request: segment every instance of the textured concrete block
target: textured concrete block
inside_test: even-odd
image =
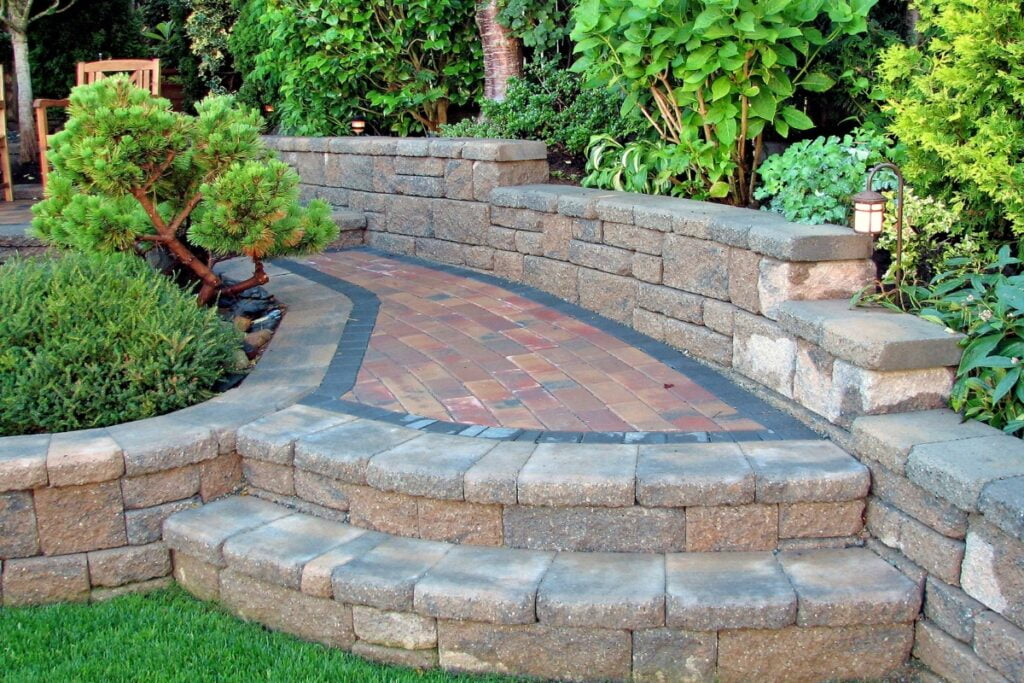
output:
[[[983,490],[978,506],[988,521],[1020,541],[1024,541],[1024,477],[1015,477],[990,483]]]
[[[370,459],[375,455],[423,434],[406,428],[365,420],[356,420],[299,439],[295,445],[295,465],[297,469],[302,469],[353,484],[366,484],[365,471]]]
[[[386,611],[370,607],[355,605],[352,609],[353,624],[357,637],[370,643],[391,648],[399,648],[407,650],[418,650],[436,648],[437,642],[436,619],[408,613]]]
[[[868,530],[886,545],[899,550],[914,562],[947,583],[959,584],[960,564],[964,556],[964,545],[962,541],[951,539],[936,532],[920,522],[873,498],[868,504],[866,517]]]
[[[963,561],[961,580],[965,592],[1020,627],[1024,628],[1024,545],[987,523],[972,520],[966,543],[966,550]]]
[[[497,163],[489,161],[477,161],[474,165],[473,185],[474,189],[474,198],[478,201],[489,201],[493,189],[508,186],[528,185],[532,183],[543,183],[547,181],[549,172],[547,160],[530,160],[513,163]]]
[[[735,551],[755,551],[776,549],[778,542],[778,507],[774,505],[758,505],[747,505],[699,507],[695,506],[686,508],[686,550],[690,552]]]
[[[201,561],[220,567],[224,566],[222,551],[223,542],[232,536],[256,528],[293,513],[288,509],[253,497],[231,497],[208,504],[201,508],[182,511],[168,518],[164,524],[164,540],[170,548]]]
[[[125,462],[125,472],[127,476],[136,476],[193,464],[216,457],[219,452],[218,437],[209,427],[196,426],[174,418],[173,414],[133,422],[108,428],[110,434],[122,449]]]
[[[631,276],[632,252],[607,245],[595,244],[583,241],[572,240],[568,247],[568,260],[575,264],[614,275]]]
[[[924,444],[916,446],[912,449],[906,465],[907,476],[911,481],[948,500],[964,510],[976,511],[982,491],[989,482],[1016,476],[1024,476],[1024,442],[1007,434],[945,443]]]
[[[242,464],[243,476],[248,485],[254,488],[286,496],[291,496],[295,494],[294,481],[294,475],[295,469],[290,465],[281,465],[264,461],[243,459]]]
[[[918,616],[921,602],[921,593],[917,586],[893,567],[866,549],[847,549],[843,550],[821,550],[804,553],[784,553],[779,558],[785,572],[796,591],[799,605],[797,620],[798,626],[850,626],[876,624],[910,623]]]
[[[583,268],[578,268],[578,279],[579,304],[608,318],[627,324],[631,321],[633,311],[636,306],[638,282],[634,279]]]
[[[665,561],[661,555],[614,553],[562,553],[557,556],[540,584],[537,597],[537,614],[540,622],[554,625],[619,629],[632,629],[663,626],[665,622]]]
[[[423,498],[418,501],[417,510],[417,525],[419,537],[453,543],[496,546],[502,545],[503,535],[502,508],[498,505],[488,505],[464,502]]]
[[[26,491],[22,492],[12,492],[0,494],[0,559],[10,558],[28,557],[39,553],[39,542],[32,493]]]
[[[290,633],[301,638],[333,647],[349,648],[355,640],[352,624],[351,608],[333,600],[318,598],[250,577],[232,570],[226,570],[221,573],[220,601],[230,610],[242,618],[258,622],[272,629]]]
[[[733,333],[735,314],[738,309],[731,304],[713,299],[703,299],[702,317],[704,325],[710,329],[723,335],[731,337]]]
[[[763,502],[847,501],[862,498],[867,495],[870,483],[869,470],[830,441],[815,441],[749,442],[740,444],[756,476],[757,500]]]
[[[981,659],[1012,681],[1024,680],[1024,631],[992,612],[985,612],[979,616],[976,623],[974,649]]]
[[[665,342],[672,346],[684,350],[691,355],[718,365],[728,367],[732,365],[733,351],[733,342],[729,337],[714,332],[705,327],[671,319],[667,319],[664,324],[664,332]]]
[[[237,435],[237,450],[245,458],[290,465],[293,461],[295,441],[300,438],[352,420],[351,416],[301,405],[294,405],[248,424],[239,429]]]
[[[2,585],[3,605],[8,606],[39,605],[57,602],[82,602],[89,599],[89,582],[86,555],[81,553],[54,557],[40,557],[5,560],[3,564]]]
[[[120,447],[109,435],[105,429],[95,429],[82,431],[59,433],[52,436],[47,454],[47,469],[50,486],[59,487],[100,482],[116,479],[124,473],[124,461]]]
[[[720,633],[718,678],[724,682],[759,680],[780,680],[813,681],[881,678],[904,664],[914,639],[912,624],[899,625],[800,628],[792,627],[779,630],[739,630]]]
[[[594,505],[608,507],[632,506],[635,501],[635,478],[638,447],[626,445],[586,445],[540,444],[518,474],[518,498],[521,505],[569,506]]]
[[[924,608],[925,616],[948,634],[966,643],[971,643],[974,637],[975,619],[986,610],[984,606],[966,594],[963,590],[945,583],[934,577],[928,577],[926,584]]]
[[[4,491],[23,490],[46,485],[48,480],[46,464],[50,435],[26,435],[0,438],[0,492]]]
[[[434,220],[434,234],[436,238],[466,245],[481,245],[487,243],[486,236],[490,222],[488,205],[484,203],[442,200],[436,200],[433,210]]]
[[[760,295],[758,283],[759,266],[762,260],[760,255],[746,249],[730,248],[728,252],[728,299],[737,306],[755,314],[761,311]]]
[[[177,583],[194,596],[201,600],[210,601],[218,600],[220,589],[219,577],[220,571],[218,567],[177,551],[171,551],[173,570],[173,575]]]
[[[738,505],[754,502],[754,474],[737,444],[681,444],[640,446],[637,468],[636,495],[640,505],[655,507],[680,507],[702,505]]]
[[[695,683],[713,680],[717,656],[717,638],[714,632],[701,632],[664,628],[636,630],[633,634],[633,680],[637,683],[662,683],[666,681],[678,681],[682,683]]]
[[[242,486],[243,479],[241,463],[241,457],[236,453],[228,453],[199,464],[200,476],[200,496],[205,503],[235,492]]]
[[[964,422],[962,417],[948,409],[858,417],[850,428],[854,438],[854,449],[858,454],[880,462],[893,472],[903,475],[905,462],[914,445],[997,435],[1001,432],[979,422],[971,421]]]
[[[382,490],[440,499],[463,500],[463,478],[466,471],[495,445],[487,441],[465,437],[424,434],[378,454],[371,459],[366,470],[366,480],[369,485]]]
[[[759,269],[753,274],[763,314],[774,320],[780,319],[783,305],[791,301],[822,300],[848,300],[855,294],[870,284],[875,279],[875,264],[869,260],[802,262],[789,262],[768,258],[760,260]]]
[[[961,539],[966,535],[968,515],[954,505],[919,486],[909,481],[906,477],[892,473],[884,466],[872,464],[870,460],[872,478],[872,493],[890,505],[894,506],[942,534],[954,538]]]
[[[115,587],[166,576],[171,573],[171,560],[169,551],[163,543],[158,542],[145,545],[95,551],[88,553],[88,566],[91,586]]]
[[[115,587],[94,587],[90,593],[90,602],[96,603],[102,602],[127,595],[148,593],[156,591],[166,590],[174,585],[174,579],[169,575],[164,577],[137,582]]]
[[[362,658],[392,666],[422,670],[436,668],[438,664],[437,649],[417,650],[409,650],[378,645],[358,639],[353,645],[351,649],[352,654]]]
[[[946,681],[975,681],[987,683],[1006,683],[1006,679],[986,664],[967,646],[946,634],[933,624],[927,621],[921,621],[917,626],[913,652],[913,656]]]
[[[294,475],[294,482],[296,495],[303,499],[331,509],[345,511],[349,509],[348,491],[350,487],[334,479],[303,470],[295,470]]]
[[[169,502],[188,498],[198,493],[200,488],[200,471],[198,466],[193,465],[140,476],[123,478],[120,483],[125,509],[134,509],[150,507]]]
[[[728,248],[715,242],[672,234],[665,237],[664,248],[664,269],[663,280],[666,285],[678,289],[722,300],[729,300]]]
[[[837,503],[801,503],[779,504],[779,537],[786,539],[809,538],[830,538],[854,536],[862,531],[865,506],[863,499]]]
[[[627,631],[601,629],[553,627],[542,625],[495,625],[441,621],[438,626],[440,666],[449,670],[482,673],[495,671],[514,676],[531,676],[544,679],[571,680],[625,680],[630,676],[631,656],[631,638]]]
[[[633,253],[631,269],[634,278],[647,283],[661,284],[663,276],[663,262],[661,256],[655,256],[639,253]]]
[[[332,581],[335,600],[389,610],[411,611],[413,607],[414,586],[424,574],[440,560],[451,547],[446,544],[416,539],[398,538],[388,538],[360,557],[333,569]]]
[[[351,524],[391,534],[405,536],[418,536],[419,521],[418,516],[418,499],[403,494],[383,492],[373,488],[360,486],[347,486],[346,490],[349,501],[349,515]]]
[[[358,538],[366,531],[304,514],[297,514],[281,518],[258,528],[229,538],[223,546],[223,557],[231,568],[262,580],[299,590],[303,569],[306,563],[324,553]]]
[[[437,618],[507,624],[527,624],[537,620],[536,597],[538,586],[553,558],[553,553],[522,550],[492,549],[455,546],[416,584],[414,601],[416,612]]]
[[[577,277],[578,267],[571,264],[533,256],[526,256],[523,261],[522,281],[526,284],[537,288],[570,302],[577,302],[579,298],[577,286]]]
[[[304,593],[318,597],[329,598],[333,597],[332,574],[336,568],[360,557],[388,538],[386,535],[371,531],[367,531],[351,540],[309,560],[303,567],[301,581],[301,589]]]
[[[48,555],[60,555],[119,546],[127,543],[123,506],[120,487],[117,481],[58,488],[37,488],[34,494],[36,518],[42,552]]]
[[[163,522],[174,513],[184,510],[198,507],[203,503],[198,497],[167,503],[149,508],[144,508],[136,510],[129,510],[125,512],[125,521],[128,543],[132,545],[142,545],[161,540]]]
[[[479,459],[464,474],[464,496],[466,500],[478,503],[494,503],[515,504],[517,500],[517,484],[518,474],[535,449],[535,445],[530,443],[504,442],[498,444]]]
[[[645,228],[634,225],[611,222],[605,222],[603,229],[605,243],[612,246],[652,255],[661,255],[665,231]]]
[[[770,553],[686,553],[666,555],[666,617],[668,626],[698,631],[744,628],[779,628],[796,622],[797,596],[775,558]]]
[[[734,318],[734,333],[733,367],[742,374],[766,386],[776,392],[788,398],[792,398],[797,346],[795,340],[775,324],[767,320],[753,315],[737,313]]]
[[[504,543],[509,547],[554,550],[628,552],[673,552],[686,550],[686,516],[683,509],[656,509],[637,506],[624,508],[588,507],[551,508],[545,507],[516,506],[504,508]]]
[[[900,412],[911,412],[942,407],[947,404],[954,378],[953,368],[935,368],[901,371],[872,371],[857,367],[843,360],[835,360],[832,371],[832,386],[825,416],[835,423],[845,426],[858,416]]]

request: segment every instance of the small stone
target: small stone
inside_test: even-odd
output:
[[[408,650],[434,649],[437,644],[436,619],[408,613],[387,611],[369,607],[356,605],[352,607],[353,625],[357,637],[377,645]]]
[[[59,555],[120,546],[127,543],[123,505],[120,487],[117,481],[58,488],[36,488],[34,495],[36,516],[41,548],[45,555]]]
[[[243,343],[252,348],[257,350],[261,349],[268,344],[273,337],[273,331],[268,329],[262,329],[245,334],[243,341]]]
[[[73,554],[54,557],[40,557],[5,560],[3,564],[2,584],[3,588],[3,605],[8,606],[39,605],[57,602],[85,602],[89,596],[89,583],[86,554]]]

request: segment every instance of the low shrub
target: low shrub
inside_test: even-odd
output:
[[[976,271],[968,258],[954,258],[946,262],[944,271],[927,284],[908,284],[883,296],[868,297],[893,308],[909,310],[926,319],[965,334],[964,349],[950,401],[952,408],[965,416],[991,425],[1011,434],[1024,433],[1024,382],[1022,376],[1024,353],[1024,276],[1021,272],[1021,260],[1012,256],[1010,246],[1002,246],[995,261]]]
[[[106,426],[166,413],[210,398],[214,383],[229,369],[240,346],[240,334],[217,317],[215,310],[196,307],[193,296],[149,268],[144,261],[127,255],[68,253],[59,258],[40,260],[12,260],[0,268],[0,401],[0,435],[63,431]]]
[[[525,69],[524,78],[511,78],[505,101],[481,100],[481,121],[468,120],[442,127],[442,134],[448,137],[495,137],[521,139],[543,139],[549,146],[561,148],[572,154],[582,154],[595,134],[608,134],[619,139],[626,139],[644,130],[647,124],[636,110],[626,117],[619,114],[623,96],[614,88],[598,90],[582,89],[579,77],[550,63],[532,63]]]

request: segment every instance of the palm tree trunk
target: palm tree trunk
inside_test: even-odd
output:
[[[506,27],[501,25],[498,20],[499,9],[497,0],[478,0],[476,8],[476,20],[479,30],[483,49],[485,78],[485,98],[500,101],[504,99],[510,78],[521,75],[522,71],[522,48],[520,42]]]
[[[28,45],[27,34],[9,25],[8,30],[10,35],[13,49],[14,77],[17,100],[17,107],[20,142],[20,151],[19,160],[23,163],[37,161],[38,151],[34,121],[33,95],[30,66],[28,54]]]

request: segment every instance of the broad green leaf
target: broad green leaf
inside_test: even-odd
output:
[[[791,127],[797,130],[807,130],[814,127],[813,121],[803,112],[792,106],[788,106],[782,109],[781,114],[786,123]]]
[[[709,188],[709,196],[712,198],[719,199],[727,197],[730,192],[729,184],[723,181],[718,181]]]
[[[835,85],[835,81],[827,75],[821,72],[814,72],[805,76],[798,85],[806,90],[813,92],[824,92],[830,89]]]
[[[729,94],[732,88],[732,84],[727,76],[721,76],[715,80],[712,86],[712,99],[717,100],[721,99]]]

